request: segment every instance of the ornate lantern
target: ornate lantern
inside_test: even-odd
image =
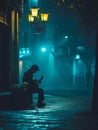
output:
[[[38,16],[38,12],[39,8],[31,8],[30,11],[31,9],[31,13],[33,17],[37,17]]]
[[[46,13],[41,13],[41,21],[45,21],[43,22],[48,21],[48,15],[50,14]]]
[[[34,18],[31,13],[30,15],[29,13],[28,18],[29,23],[30,22],[34,22]]]

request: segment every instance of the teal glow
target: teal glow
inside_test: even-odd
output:
[[[65,36],[65,39],[69,38],[67,37],[69,36]]]
[[[22,53],[20,49],[19,54],[21,54]]]
[[[31,55],[31,51],[30,48],[21,48],[19,51],[19,58],[21,58],[26,57]]]
[[[23,52],[24,55],[26,53],[24,49]]]
[[[78,53],[75,57],[75,59],[79,60],[80,59],[80,55]]]
[[[41,50],[43,51],[41,52],[45,52],[46,50],[47,49],[43,47]]]
[[[27,1],[29,2],[29,8],[33,8],[38,7],[38,0],[31,0]]]
[[[31,53],[30,52],[30,50],[27,50],[27,54]]]

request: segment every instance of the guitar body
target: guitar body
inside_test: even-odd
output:
[[[42,75],[39,80],[34,80],[34,88],[38,88],[39,87],[39,83],[41,83],[41,82],[44,77]]]

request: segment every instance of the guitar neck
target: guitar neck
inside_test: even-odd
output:
[[[43,78],[42,76],[38,81],[39,82],[41,82]]]

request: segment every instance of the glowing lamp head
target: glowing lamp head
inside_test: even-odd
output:
[[[38,16],[38,12],[39,8],[31,8],[30,11],[31,9],[31,13],[33,17],[37,17]]]
[[[41,13],[41,21],[45,21],[43,22],[48,21],[48,15],[50,14],[45,13]]]
[[[28,16],[28,21],[30,22],[34,22],[34,18],[30,13]]]

